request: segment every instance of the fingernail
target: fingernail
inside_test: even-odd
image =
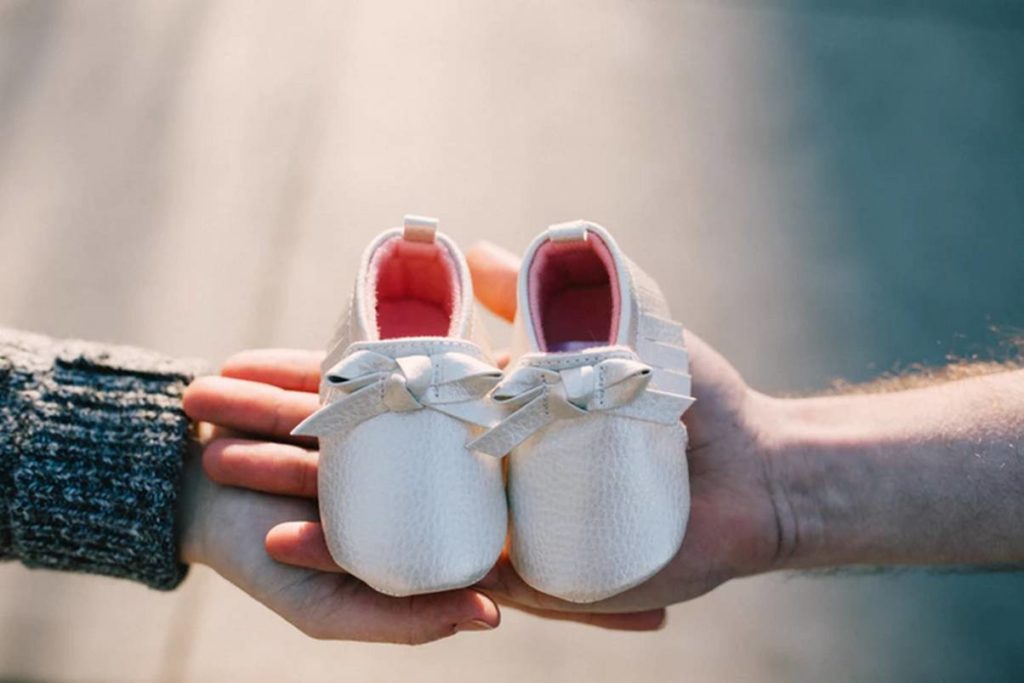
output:
[[[486,631],[493,630],[494,626],[482,620],[471,620],[466,622],[458,624],[456,627],[456,632],[471,631]]]

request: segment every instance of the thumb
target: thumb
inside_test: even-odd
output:
[[[466,255],[477,299],[491,312],[508,321],[513,321],[516,309],[516,289],[520,260],[508,250],[486,241],[482,241],[473,245],[468,251]]]

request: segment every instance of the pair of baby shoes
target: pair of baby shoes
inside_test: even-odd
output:
[[[465,259],[451,239],[437,231],[437,220],[408,216],[403,227],[386,231],[372,242],[362,258],[353,296],[323,365],[321,408],[294,430],[320,439],[319,504],[328,548],[337,564],[384,594],[403,596],[466,587],[481,579],[494,565],[510,535],[509,559],[524,580],[539,591],[575,602],[593,602],[622,592],[649,579],[679,551],[690,510],[685,429],[679,418],[693,401],[681,325],[671,320],[664,297],[655,283],[622,254],[605,228],[583,221],[554,225],[537,237],[525,254],[518,282],[515,353],[506,372],[494,366],[476,319],[471,281]]]

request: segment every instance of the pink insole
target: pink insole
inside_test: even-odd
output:
[[[449,253],[436,243],[411,242],[397,237],[381,246],[374,256],[377,276],[376,287],[376,317],[380,339],[389,339],[414,336],[445,336],[449,334],[459,288],[455,266]]]
[[[417,336],[447,336],[450,324],[450,317],[441,306],[428,302],[409,299],[410,300],[379,300],[377,308],[378,323],[381,338],[386,339]]]
[[[619,288],[613,256],[607,246],[596,234],[589,233],[586,241],[564,243],[548,242],[539,247],[531,263],[529,277],[530,307],[541,349],[548,351],[567,351],[598,345],[614,343],[618,332]]]
[[[611,320],[611,292],[609,283],[572,286],[552,293],[549,297],[543,311],[542,323],[548,348],[552,351],[569,351],[580,345],[576,342],[589,342],[589,345],[609,343]]]

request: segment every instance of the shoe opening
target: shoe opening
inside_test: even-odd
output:
[[[614,344],[617,338],[620,301],[619,286],[613,255],[603,240],[591,231],[586,240],[566,242],[547,241],[538,248],[531,263],[528,281],[530,311],[540,351],[572,351],[595,346]]]
[[[380,340],[417,336],[449,336],[460,292],[460,286],[456,266],[451,254],[441,244],[409,241],[398,236],[381,245],[373,256],[370,272],[375,274],[376,321]]]

